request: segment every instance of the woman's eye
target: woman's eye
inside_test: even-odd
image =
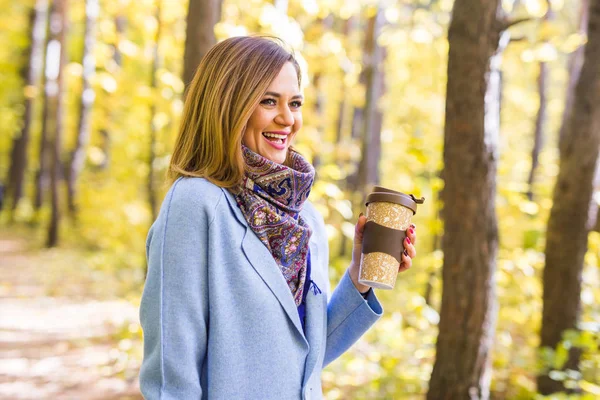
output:
[[[265,99],[261,101],[261,104],[272,106],[276,104],[274,99]]]
[[[294,101],[291,103],[292,107],[296,108],[300,108],[302,106],[302,102],[300,101]]]

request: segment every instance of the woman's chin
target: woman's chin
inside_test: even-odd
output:
[[[285,151],[279,151],[275,152],[269,152],[268,154],[264,154],[263,156],[271,161],[272,161],[279,164],[283,164],[285,161],[287,152]]]
[[[273,159],[270,160],[272,161],[279,164],[284,164],[286,157],[285,159],[285,155],[284,157],[276,157]]]

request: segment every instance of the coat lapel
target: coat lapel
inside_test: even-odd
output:
[[[306,342],[300,321],[297,308],[289,288],[281,272],[277,266],[271,254],[267,248],[260,240],[248,225],[232,194],[226,189],[222,188],[232,210],[236,217],[246,229],[242,243],[242,249],[246,257],[252,266],[260,276],[278,300],[300,335]]]

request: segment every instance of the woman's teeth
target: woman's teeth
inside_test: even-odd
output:
[[[285,140],[286,136],[286,135],[275,134],[273,133],[263,132],[262,134],[270,141],[276,143],[283,144]]]

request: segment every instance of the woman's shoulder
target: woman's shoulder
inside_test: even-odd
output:
[[[171,189],[173,191],[177,190],[180,194],[201,195],[204,197],[221,197],[222,191],[220,187],[201,177],[180,177],[172,184]]]
[[[222,202],[223,193],[222,189],[204,178],[190,177],[181,177],[174,182],[169,190],[165,199],[165,203],[170,211],[179,211],[189,213],[192,215],[203,211],[212,213],[218,204]]]

